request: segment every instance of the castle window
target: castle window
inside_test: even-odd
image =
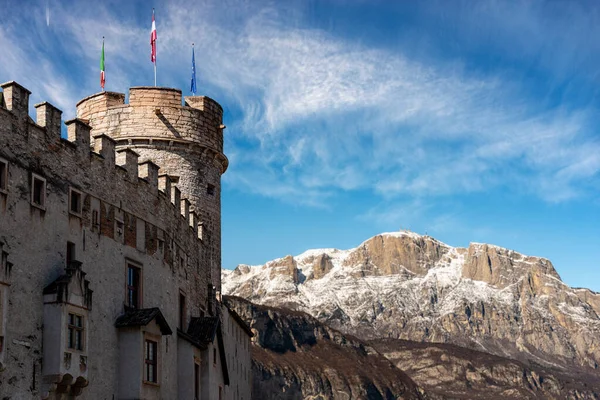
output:
[[[215,195],[215,186],[211,184],[208,184],[207,187],[207,194],[212,196]]]
[[[32,192],[31,200],[31,204],[42,209],[45,208],[46,196],[46,179],[32,173],[32,181],[31,194]]]
[[[99,213],[98,210],[93,210],[92,213],[92,229],[96,229],[100,227],[99,217]]]
[[[179,297],[179,326],[180,330],[185,331],[186,315],[186,297],[184,294],[180,292]]]
[[[217,362],[217,351],[215,347],[213,347],[213,365],[216,366]]]
[[[118,236],[122,236],[123,234],[124,228],[124,224],[123,220],[122,220],[115,218],[116,228],[116,232]]]
[[[131,308],[141,308],[141,269],[138,267],[129,263],[127,265],[127,290],[126,305]]]
[[[157,368],[157,342],[150,340],[145,340],[145,374],[144,378],[146,382],[154,383],[158,383]]]
[[[0,353],[4,352],[3,351],[4,345],[4,295],[2,286],[0,286]]]
[[[194,392],[195,396],[194,398],[195,400],[199,400],[200,398],[200,366],[196,361],[194,364]]]
[[[69,197],[69,212],[77,216],[81,216],[82,212],[82,192],[72,188],[70,188]]]
[[[75,244],[71,242],[67,242],[67,248],[66,263],[66,267],[70,267],[71,261],[77,260],[75,255],[76,249]]]
[[[0,192],[7,192],[8,188],[8,162],[2,159],[0,159]]]
[[[67,348],[82,351],[84,346],[84,328],[83,317],[79,315],[70,313],[68,315],[68,338]]]

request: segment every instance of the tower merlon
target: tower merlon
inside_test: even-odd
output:
[[[125,148],[117,150],[116,155],[116,165],[122,167],[126,170],[129,177],[131,181],[137,181],[138,177],[138,161],[139,155],[134,151],[128,148]]]
[[[48,102],[43,102],[35,105],[36,111],[36,123],[40,126],[46,128],[46,133],[48,137],[58,141],[61,136],[61,121],[62,111],[53,105]]]
[[[145,179],[154,190],[158,190],[158,173],[160,167],[153,162],[149,160],[139,164],[139,173],[138,171],[139,178]]]
[[[222,130],[225,126],[221,122],[222,120],[223,110],[219,103],[207,96],[185,96],[184,100],[186,106],[200,110],[208,113],[214,116],[214,119],[219,121],[219,127],[223,126]]]
[[[177,214],[181,214],[181,192],[179,188],[175,186],[171,186],[171,201],[175,207],[176,209]]]
[[[158,108],[163,107],[182,107],[182,94],[181,90],[172,88],[154,87],[142,86],[140,87],[132,87],[129,91],[129,105],[133,107],[140,106],[154,106]]]
[[[125,101],[125,94],[116,92],[100,92],[85,98],[79,101],[76,106],[77,108],[77,117],[87,119],[89,115],[101,111],[105,111],[111,107],[124,105]]]
[[[181,213],[187,223],[189,224],[190,208],[191,203],[190,202],[187,198],[185,198],[181,200]]]
[[[11,111],[21,120],[25,120],[28,118],[29,96],[31,92],[13,80],[0,85],[3,90],[4,96],[4,100],[6,108]]]
[[[199,223],[199,217],[195,210],[192,210],[190,213],[189,224],[193,231],[196,232],[198,223]]]
[[[158,175],[158,187],[159,191],[163,192],[170,200],[171,196],[171,182],[170,178],[168,174],[162,174]]]
[[[85,122],[80,119],[77,118],[66,121],[65,124],[67,127],[67,132],[68,140],[77,146],[77,149],[84,155],[89,155],[90,149],[90,137],[91,127]]]
[[[110,137],[104,134],[99,134],[94,136],[94,145],[93,147],[95,152],[103,156],[106,161],[106,163],[112,167],[116,164],[115,149],[115,141]]]

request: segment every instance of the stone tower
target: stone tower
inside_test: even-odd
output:
[[[165,186],[176,183],[181,192],[181,197],[189,199],[191,210],[182,210],[182,215],[194,210],[200,217],[199,235],[202,239],[205,254],[201,255],[210,271],[212,285],[220,292],[221,244],[221,176],[228,168],[228,161],[223,152],[223,139],[222,108],[216,101],[204,96],[186,96],[182,106],[182,93],[179,89],[148,87],[132,87],[129,92],[129,104],[125,103],[125,94],[105,91],[88,97],[77,103],[77,117],[87,121],[91,127],[91,142],[97,133],[104,133],[116,141],[117,157],[139,156],[139,162],[152,161],[160,166],[159,184]],[[172,191],[172,197],[180,196],[178,191]]]

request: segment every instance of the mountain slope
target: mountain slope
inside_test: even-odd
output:
[[[600,399],[600,383],[596,376],[574,373],[567,373],[534,365],[528,365],[512,360],[447,344],[418,343],[396,339],[382,339],[365,342],[332,329],[305,313],[253,304],[241,298],[225,296],[223,301],[238,313],[252,329],[255,334],[252,347],[253,363],[253,398],[268,400],[279,399],[464,399]]]
[[[224,297],[224,302],[246,321],[256,334],[252,348],[253,364],[253,389],[252,398],[268,400],[282,399],[344,399],[431,399],[412,380],[383,356],[359,340],[329,328],[307,314],[280,309],[254,305],[240,298]]]
[[[451,343],[514,359],[550,366],[568,368],[575,366],[597,371],[600,363],[600,295],[585,289],[573,289],[564,284],[548,259],[524,255],[492,245],[473,243],[467,248],[454,248],[427,236],[421,236],[411,232],[395,232],[378,235],[349,250],[326,249],[310,250],[296,257],[289,256],[258,266],[239,265],[234,271],[223,271],[223,293],[244,297],[252,302],[304,311],[333,327],[364,339],[393,338],[432,342]]]
[[[389,359],[429,393],[459,399],[537,399],[600,399],[600,380],[597,375],[583,373],[577,370],[563,371],[547,368],[537,365],[526,365],[521,362],[447,344],[419,343],[397,339],[378,339],[368,343]]]

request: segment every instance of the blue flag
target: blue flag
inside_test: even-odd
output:
[[[194,47],[192,47],[192,69],[191,86],[190,90],[191,90],[192,95],[196,96],[196,73],[195,64]]]

